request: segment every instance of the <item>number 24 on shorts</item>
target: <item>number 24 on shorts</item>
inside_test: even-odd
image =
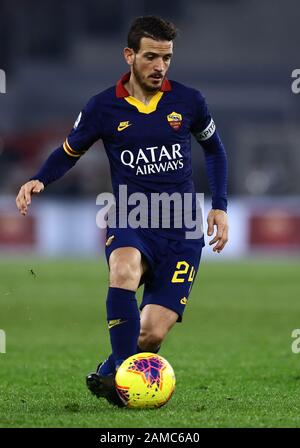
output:
[[[174,272],[171,282],[174,283],[182,283],[186,281],[186,280],[189,282],[193,282],[195,275],[195,271],[194,266],[190,266],[186,261],[178,261],[176,265],[176,269]]]

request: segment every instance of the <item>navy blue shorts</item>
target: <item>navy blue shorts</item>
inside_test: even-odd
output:
[[[141,279],[140,285],[144,284],[144,291],[140,309],[142,310],[145,305],[150,304],[157,304],[172,310],[178,314],[178,322],[182,322],[182,316],[188,300],[198,269],[204,244],[204,238],[191,240],[183,239],[178,240],[170,239],[160,236],[158,232],[151,231],[147,229],[133,229],[129,228],[123,229],[107,229],[107,234],[105,251],[107,262],[113,250],[122,247],[133,247],[138,249],[148,264],[148,269]]]

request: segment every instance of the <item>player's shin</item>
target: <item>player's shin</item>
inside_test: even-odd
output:
[[[112,349],[112,355],[115,362],[115,367],[118,368],[121,363],[130,356],[136,353],[137,343],[140,331],[140,316],[137,303],[135,296],[135,291],[132,291],[120,288],[110,287],[108,293],[106,305],[107,307],[107,318]]]
[[[146,350],[142,348],[138,345],[137,348],[136,353],[138,353],[149,352],[149,351],[150,350]],[[155,350],[151,350],[150,352],[152,353],[157,354],[159,351],[161,347],[161,345],[159,345]]]

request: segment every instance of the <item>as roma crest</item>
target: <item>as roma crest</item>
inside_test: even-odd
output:
[[[170,113],[172,114],[167,115],[167,119],[169,124],[173,129],[177,130],[181,127],[182,121],[182,115],[178,113],[174,112]]]

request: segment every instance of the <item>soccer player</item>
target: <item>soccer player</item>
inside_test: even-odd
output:
[[[208,215],[208,235],[213,236],[210,242],[214,252],[221,253],[228,239],[227,204],[227,160],[225,150],[203,96],[198,90],[167,79],[166,75],[173,55],[173,42],[177,33],[173,24],[159,17],[148,16],[135,19],[128,32],[128,44],[124,51],[124,58],[131,69],[114,86],[92,97],[79,115],[70,134],[63,144],[51,154],[37,174],[22,186],[16,199],[17,206],[22,215],[26,215],[33,194],[41,193],[47,185],[65,174],[83,155],[96,140],[102,139],[110,163],[113,191],[117,202],[116,210],[124,210],[124,204],[118,202],[118,190],[121,185],[127,185],[128,193],[143,193],[148,197],[153,193],[178,193],[182,198],[186,192],[196,195],[192,179],[191,158],[191,133],[201,145],[204,151],[207,174],[212,195],[212,208]],[[87,376],[87,386],[98,397],[104,397],[113,404],[123,405],[114,388],[114,379],[116,371],[124,359],[138,352],[157,352],[167,334],[176,322],[180,322],[199,266],[204,240],[203,235],[193,239],[186,239],[186,226],[177,227],[174,223],[167,229],[160,223],[159,228],[107,227],[106,254],[109,270],[109,285],[106,303],[112,353],[93,373]],[[140,284],[144,284],[143,297],[139,312],[135,294]],[[193,199],[192,213],[196,206]]]

